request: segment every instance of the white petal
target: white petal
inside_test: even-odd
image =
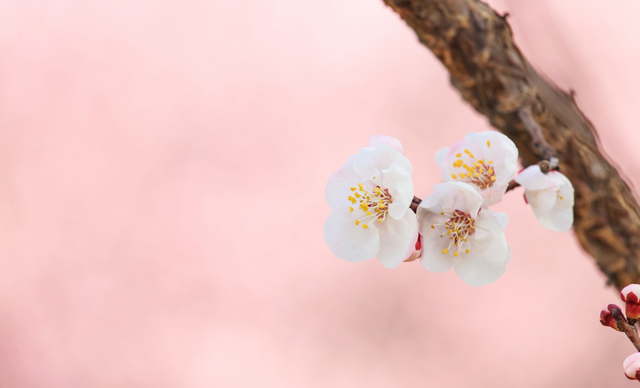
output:
[[[418,226],[415,213],[410,208],[401,219],[388,218],[381,223],[376,225],[379,230],[380,240],[379,251],[376,256],[382,265],[387,268],[391,269],[396,267],[405,260],[409,258],[415,250],[415,247],[418,236]]]
[[[550,171],[547,175],[557,183],[559,192],[557,193],[564,198],[556,202],[563,207],[574,207],[574,189],[571,183],[568,178],[561,173],[556,171]]]
[[[447,182],[435,185],[433,195],[437,195],[441,197],[448,196],[453,199],[449,207],[443,207],[443,210],[450,213],[454,210],[460,210],[471,215],[471,217],[476,218],[479,210],[483,202],[483,198],[477,192],[474,187],[468,184],[460,182]]]
[[[449,254],[443,254],[442,251],[448,247],[450,240],[445,237],[441,238],[439,233],[435,230],[429,228],[430,231],[426,230],[424,235],[421,230],[423,252],[421,259],[421,265],[426,269],[433,272],[444,272],[450,270],[454,265],[453,255]]]
[[[389,136],[383,135],[372,135],[369,139],[368,147],[374,147],[380,144],[385,144],[391,146],[396,149],[401,153],[403,153],[403,147],[400,141],[395,138]]]
[[[506,192],[508,185],[499,186],[495,185],[490,188],[485,190],[481,190],[476,186],[473,187],[481,194],[484,199],[482,206],[484,208],[488,207],[497,203],[500,202]]]
[[[525,190],[525,194],[537,218],[545,228],[555,231],[564,232],[571,229],[573,221],[574,190],[569,180],[562,173],[555,171],[551,171],[543,177],[548,188],[537,190]],[[542,179],[538,178],[538,187],[546,187],[540,184]],[[526,183],[531,184],[531,180]]]
[[[374,175],[381,171],[389,168],[392,163],[396,163],[411,176],[412,170],[412,166],[408,159],[400,152],[393,147],[386,144],[380,144],[375,147],[368,147],[360,149],[354,161],[353,167],[356,174],[363,177],[369,177]]]
[[[350,202],[346,199],[354,193],[349,189],[355,186],[363,180],[354,172],[353,166],[356,155],[351,155],[343,167],[331,176],[325,189],[325,195],[328,203],[332,210],[346,205]]]
[[[498,241],[506,241],[504,234],[503,224],[505,220],[506,214],[494,212],[488,209],[483,209],[478,215],[475,222],[475,233],[468,238],[471,246],[471,251],[468,255],[474,255],[475,253],[482,252],[489,248]]]
[[[496,220],[500,226],[503,232],[505,230],[508,223],[509,218],[507,214],[502,212],[492,212],[492,215]]]
[[[484,260],[480,255],[473,258],[468,255],[461,255],[455,259],[455,272],[465,283],[471,286],[476,287],[493,283],[503,275],[506,271],[511,254],[508,244],[505,249],[501,254],[506,260],[500,263],[495,263]]]
[[[560,232],[565,232],[570,230],[573,224],[573,208],[561,208],[558,206],[553,206],[555,207],[545,213],[539,214],[535,214],[543,227],[550,230]]]
[[[413,183],[410,175],[405,171],[396,163],[392,163],[388,169],[381,171],[382,175],[382,184],[384,188],[388,189],[392,197],[392,203],[389,207],[389,216],[396,219],[401,219],[409,208],[414,197],[414,192]]]
[[[515,181],[528,190],[542,190],[551,188],[557,185],[556,183],[546,175],[541,172],[540,167],[536,164],[528,167],[522,171],[515,177]]]
[[[355,225],[355,215],[349,211],[348,207],[342,207],[332,211],[324,225],[324,233],[325,241],[334,255],[341,259],[352,262],[360,262],[374,257],[379,252],[379,233],[375,226],[371,226],[367,229]]]
[[[476,221],[476,233],[468,239],[471,245],[469,254],[460,254],[455,260],[455,270],[459,277],[466,283],[472,286],[478,286],[492,283],[504,274],[508,263],[511,257],[511,252],[499,221],[500,217],[495,217],[493,212],[484,209],[478,217]]]
[[[435,156],[437,164],[440,165],[442,164],[443,160],[445,157],[449,152],[450,148],[448,147],[443,147],[437,151]]]
[[[543,214],[549,211],[556,203],[558,196],[557,190],[554,188],[549,189],[541,190],[525,190],[525,194],[527,201],[530,205],[536,214]]]
[[[421,231],[425,231],[433,224],[446,221],[447,217],[440,214],[442,212],[448,214],[452,214],[453,210],[459,210],[471,215],[471,217],[477,217],[481,205],[483,201],[482,197],[478,194],[472,186],[464,183],[454,182],[446,182],[434,186],[434,193],[429,196],[422,201],[417,210],[418,219]],[[432,217],[443,217],[442,221],[434,220]]]

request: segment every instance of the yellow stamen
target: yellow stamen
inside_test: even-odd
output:
[[[382,223],[383,219],[381,218],[379,218],[378,221],[380,223]]]
[[[466,179],[466,174],[460,173],[459,176],[464,179],[465,177]]]
[[[467,249],[465,252],[465,254],[468,254],[470,251],[470,249]]]
[[[432,223],[431,228],[434,229],[435,229],[434,225]]]
[[[359,225],[360,223],[360,221],[359,220],[355,220],[355,225]]]
[[[368,225],[367,224],[363,224],[362,227],[363,229],[367,229],[368,227]]]
[[[354,194],[356,198],[360,198],[361,196],[359,193],[355,192]]]
[[[559,196],[560,200],[563,200],[563,197],[561,196]]]
[[[353,191],[357,190],[357,188],[353,187],[351,187],[350,190]]]
[[[491,178],[491,181],[495,181],[496,179],[495,175],[494,177],[493,175]]]
[[[461,153],[457,153],[455,156],[459,158],[459,156],[460,158],[462,154]]]
[[[457,179],[457,176],[454,174],[452,174],[452,178],[455,179]]]
[[[366,215],[369,216],[373,214],[372,212],[367,212]]]
[[[441,215],[444,215],[444,212],[441,212]]]
[[[493,164],[493,161],[491,160],[487,163],[489,164]]]
[[[490,147],[490,140],[487,140],[487,146]]]
[[[454,252],[453,254],[455,258],[456,257],[458,256],[458,252]]]
[[[491,174],[493,174],[493,169],[489,169],[488,173]]]
[[[354,211],[353,207],[349,207],[351,213],[352,212]]]
[[[442,252],[443,254],[447,254],[448,253],[448,249],[444,249]]]

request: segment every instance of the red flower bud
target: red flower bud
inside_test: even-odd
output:
[[[621,313],[622,308],[614,304],[609,304],[606,309],[602,309],[600,316],[600,321],[603,326],[608,326],[618,331],[622,331],[618,327],[616,323],[612,313],[613,309],[618,309]]]
[[[626,304],[626,310],[625,310],[627,318],[631,324],[635,324],[635,323],[640,317],[640,285],[636,284],[631,284],[624,288],[621,292],[621,298]]]

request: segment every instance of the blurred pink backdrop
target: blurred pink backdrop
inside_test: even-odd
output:
[[[470,132],[490,129],[486,120],[467,106],[449,85],[447,73],[410,30],[381,0],[153,1],[0,1],[0,387],[9,387],[449,387],[624,387],[634,385],[623,377],[622,360],[634,350],[625,337],[599,325],[598,312],[608,303],[621,303],[591,259],[581,251],[572,235],[545,231],[522,201],[521,190],[507,196],[497,208],[511,215],[507,235],[514,255],[506,274],[494,284],[476,289],[465,285],[453,273],[429,274],[416,262],[388,271],[374,260],[354,265],[333,257],[323,241],[322,226],[330,210],[323,197],[326,179],[375,132],[400,138],[413,165],[417,196],[425,197],[439,178],[433,152]],[[637,121],[640,57],[640,2],[629,0],[607,3],[593,0],[537,1],[494,0],[489,3],[502,12],[510,11],[516,40],[534,63],[562,87],[575,89],[581,106],[599,130],[604,148],[636,187],[640,184]]]

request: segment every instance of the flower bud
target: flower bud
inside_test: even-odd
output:
[[[609,304],[606,309],[602,309],[600,316],[600,321],[603,326],[608,326],[618,331],[622,331],[618,327],[616,323],[612,313],[613,309],[617,309],[622,312],[622,308],[614,304]]]
[[[625,310],[627,318],[631,324],[635,324],[635,323],[640,317],[640,285],[636,284],[630,284],[621,291],[621,298],[626,304],[626,310]]]
[[[626,358],[623,363],[624,372],[627,378],[632,380],[636,380],[640,379],[640,353],[634,353]]]

